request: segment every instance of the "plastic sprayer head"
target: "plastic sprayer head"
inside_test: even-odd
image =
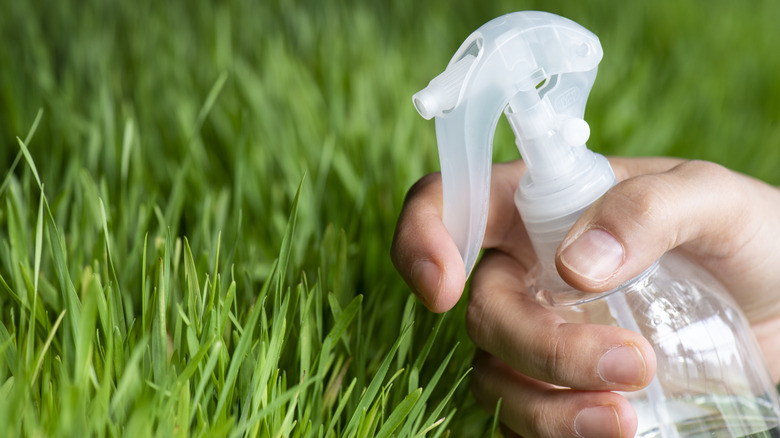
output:
[[[445,71],[430,81],[427,87],[413,96],[414,106],[424,119],[435,118],[443,187],[443,221],[463,257],[466,273],[469,274],[478,256],[487,222],[494,131],[501,113],[505,112],[518,138],[518,145],[534,179],[525,192],[536,209],[537,198],[556,191],[565,184],[569,176],[575,176],[591,166],[592,154],[583,147],[590,131],[583,119],[585,104],[603,53],[597,37],[582,26],[557,15],[534,11],[511,13],[490,21],[469,36],[454,55]],[[571,208],[561,198],[574,199],[565,192],[541,203],[539,209],[545,218],[557,208]]]

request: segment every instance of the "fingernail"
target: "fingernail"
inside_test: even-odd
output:
[[[583,409],[576,417],[574,423],[575,432],[581,437],[585,438],[594,437],[619,437],[621,433],[619,419],[615,409],[608,406],[595,407]]]
[[[644,381],[646,377],[646,365],[643,357],[639,349],[634,346],[622,346],[608,350],[600,359],[598,365],[598,374],[606,383],[631,385],[634,386],[641,385]]]
[[[431,305],[435,300],[438,293],[441,281],[441,269],[433,262],[429,260],[418,260],[413,264],[411,272],[411,278],[416,294],[423,302],[427,306]],[[426,298],[430,296],[430,301]]]
[[[620,267],[624,259],[624,251],[622,246],[610,233],[598,228],[592,228],[584,233],[566,248],[562,251],[561,260],[564,265],[576,273],[593,281],[605,281]]]

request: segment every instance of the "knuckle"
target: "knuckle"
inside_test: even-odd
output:
[[[529,429],[534,432],[534,436],[545,437],[558,437],[571,435],[568,433],[563,433],[563,429],[567,429],[561,426],[561,422],[560,413],[551,411],[546,403],[537,403],[530,407]]]
[[[643,228],[655,228],[668,223],[671,215],[671,208],[669,204],[673,189],[666,180],[658,175],[644,175],[625,181],[619,188],[613,201],[619,204],[618,211],[622,210],[627,218],[629,218]]]
[[[471,340],[478,346],[484,346],[483,339],[489,339],[490,335],[485,331],[490,332],[489,319],[484,316],[489,313],[488,309],[490,305],[489,294],[482,293],[476,288],[472,288],[466,312],[466,327],[467,333]]]
[[[716,163],[695,160],[683,162],[665,172],[635,176],[620,183],[607,193],[599,204],[599,209],[593,222],[631,241],[649,243],[658,250],[668,250],[697,237],[712,219],[717,218],[719,223],[739,224],[744,221],[749,210],[750,196],[738,174]],[[726,210],[721,207],[726,203],[731,207]]]
[[[530,424],[530,429],[536,431],[538,435],[543,436],[543,431],[548,425],[550,420],[546,406],[540,403],[534,405],[531,407]]]
[[[551,383],[566,386],[570,386],[572,374],[567,366],[568,358],[567,349],[568,339],[566,336],[559,336],[555,334],[548,339],[545,354],[541,356],[543,360],[542,367],[542,372],[546,375],[546,380]]]
[[[718,198],[718,202],[722,202],[722,198],[724,194],[728,194],[729,202],[733,202],[743,206],[749,198],[744,191],[745,187],[735,172],[719,164],[706,161],[687,161],[680,165],[675,169],[681,177],[692,184],[697,183],[703,198],[707,200],[706,196],[713,196]],[[730,213],[737,213],[743,211],[747,211],[740,208],[732,208]]]
[[[730,179],[733,175],[733,173],[725,167],[719,164],[713,162],[698,160],[684,161],[674,169],[684,175],[697,176],[703,175],[709,178],[724,179]]]
[[[416,198],[422,193],[435,186],[441,186],[441,172],[434,172],[424,176],[414,183],[407,193],[405,199],[404,203],[407,204]]]

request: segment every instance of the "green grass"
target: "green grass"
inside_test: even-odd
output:
[[[515,9],[546,9],[574,19],[599,34],[606,53],[586,114],[592,128],[591,147],[604,153],[632,155],[659,154],[711,159],[778,185],[780,89],[774,19],[780,12],[777,2],[592,2],[339,2],[335,1],[117,2],[99,0],[50,2],[0,1],[0,257],[0,421],[11,436],[490,436],[495,429],[493,416],[478,409],[468,391],[468,369],[473,348],[463,330],[463,303],[445,316],[431,315],[417,305],[389,262],[389,244],[405,191],[419,177],[438,168],[432,122],[422,121],[411,106],[411,95],[441,71],[462,40],[484,21]],[[496,160],[517,157],[508,127],[502,121],[496,139]]]

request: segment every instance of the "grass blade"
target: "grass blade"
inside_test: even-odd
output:
[[[44,343],[35,366],[33,376],[31,380],[30,386],[32,387],[37,379],[39,373],[44,359],[45,354],[48,349],[61,322],[65,315],[66,311],[67,310],[63,310],[58,317],[50,331],[49,335]]]
[[[164,262],[161,258],[159,262],[158,280],[157,287],[153,295],[155,299],[153,311],[152,328],[152,358],[155,382],[161,383],[166,373],[167,365],[167,353],[166,310],[166,275]]]
[[[13,162],[9,168],[3,181],[2,185],[0,185],[0,196],[4,193],[19,162],[24,154],[22,149],[16,156]],[[37,129],[43,114],[43,110],[39,109],[33,122],[23,142],[25,145],[30,143]]]
[[[368,387],[360,399],[356,408],[345,429],[344,436],[350,436],[358,426],[361,412],[367,410],[374,400],[380,388],[394,356],[401,343],[407,335],[411,326],[408,325],[402,329],[402,332],[388,353],[377,371]]]
[[[198,114],[195,125],[195,129],[193,135],[200,130],[203,124],[215,103],[223,88],[228,78],[228,73],[224,70],[219,76],[212,87],[201,109]]]
[[[223,414],[223,410],[229,393],[233,388],[240,368],[244,361],[254,340],[253,336],[263,305],[262,303],[256,303],[251,311],[248,319],[244,327],[244,331],[231,357],[230,363],[222,391],[220,393],[216,408],[214,414],[213,421]]]
[[[44,192],[42,187],[40,197],[35,236],[34,267],[32,311],[30,317],[28,330],[27,349],[28,358],[27,363],[30,363],[29,357],[32,355],[34,347],[35,323],[37,317],[38,289],[38,283],[40,275],[40,269],[42,249],[43,231],[43,220]]]
[[[36,180],[38,186],[42,191],[42,185],[40,177],[36,166],[25,144],[21,139],[17,137],[17,140],[23,154],[28,163],[29,166]]]
[[[384,438],[390,436],[401,423],[406,419],[413,408],[418,401],[422,392],[422,388],[418,388],[418,389],[410,393],[393,411],[377,434],[377,438]]]
[[[120,174],[122,183],[126,185],[127,181],[130,155],[133,143],[134,124],[132,119],[128,119],[125,124],[122,147]]]
[[[430,414],[424,424],[429,424],[433,423],[443,410],[452,397],[456,390],[460,385],[471,370],[471,368],[464,373],[456,383],[450,390],[445,397],[441,399],[439,403],[436,407]]]
[[[499,398],[494,411],[492,424],[490,434],[491,437],[497,437],[496,433],[498,429],[499,421],[499,415],[502,402],[503,398]]]
[[[420,403],[416,404],[410,416],[412,418],[416,418],[420,415],[422,415],[422,409],[424,408],[425,404],[444,373],[457,347],[457,343],[450,351],[446,358],[441,363],[433,376],[427,384],[420,398]],[[401,433],[401,435],[406,436],[411,435],[411,423],[407,423]],[[428,422],[433,418],[429,417]]]
[[[211,348],[208,360],[203,370],[199,384],[192,400],[197,404],[201,406],[201,398],[202,398],[207,384],[210,382],[213,371],[219,358],[220,349],[224,347],[221,342],[217,341]],[[191,423],[197,411],[196,409],[193,409],[190,415],[189,423]]]

